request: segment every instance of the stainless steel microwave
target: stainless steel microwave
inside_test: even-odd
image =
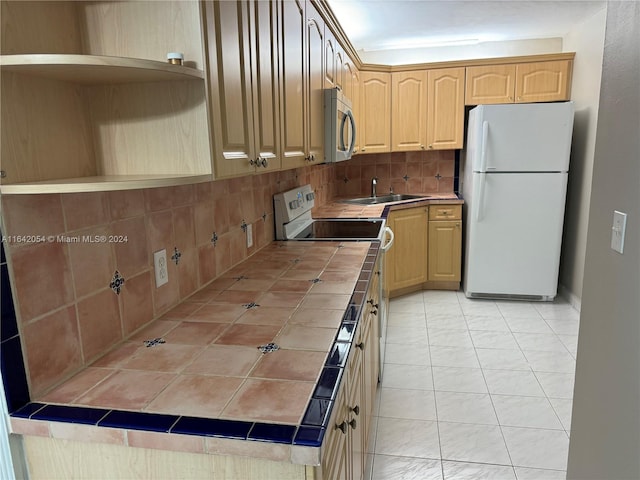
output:
[[[336,162],[350,159],[354,151],[356,138],[356,126],[355,121],[351,107],[351,103],[342,93],[338,88],[333,88],[325,90],[325,150],[326,162]]]

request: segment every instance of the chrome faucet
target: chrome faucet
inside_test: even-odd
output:
[[[376,198],[377,194],[376,193],[377,177],[373,177],[372,179],[371,192],[371,196],[374,198]]]

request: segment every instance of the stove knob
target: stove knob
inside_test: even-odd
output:
[[[307,194],[306,195],[306,200],[309,201],[313,200],[315,197],[314,192],[312,192]]]
[[[289,203],[289,207],[292,211],[293,210],[297,209],[300,205],[299,201],[298,200],[294,200]]]

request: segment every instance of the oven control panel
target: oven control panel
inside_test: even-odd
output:
[[[311,220],[311,210],[315,204],[315,195],[310,185],[304,185],[291,190],[274,195],[274,209],[276,233],[276,238],[281,239],[285,239],[285,232],[284,234],[285,225],[293,223],[289,228],[292,228],[299,223]]]

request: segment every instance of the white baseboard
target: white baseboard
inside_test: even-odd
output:
[[[558,288],[558,293],[566,300],[579,312],[581,311],[581,298],[579,297],[569,290],[563,285],[559,283]]]

